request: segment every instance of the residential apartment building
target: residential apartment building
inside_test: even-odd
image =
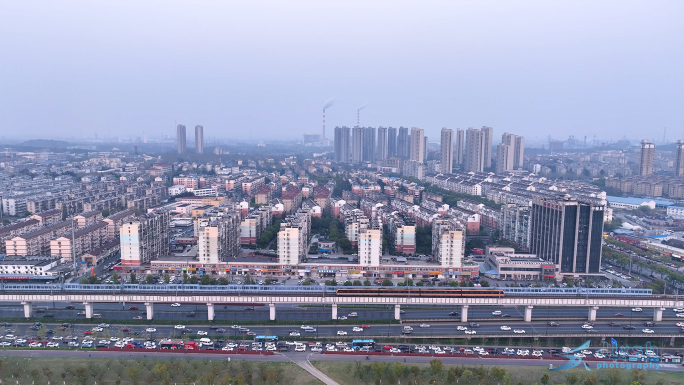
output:
[[[432,254],[441,267],[446,268],[457,268],[461,267],[465,249],[465,236],[463,230],[454,219],[444,216],[432,222]]]
[[[640,166],[640,175],[645,176],[653,174],[654,163],[655,153],[655,144],[652,143],[646,140],[641,140]]]
[[[335,127],[334,132],[334,137],[335,161],[341,163],[351,163],[350,131],[349,127],[344,126],[342,127]]]
[[[453,158],[453,130],[442,128],[441,133],[441,173],[445,174],[449,174],[452,172]]]
[[[380,224],[377,220],[374,220],[370,227],[363,229],[358,236],[358,246],[359,264],[365,267],[376,267],[380,266],[382,251],[382,243],[383,241],[382,228]]]
[[[140,266],[149,262],[169,254],[169,211],[156,211],[137,218],[134,222],[125,223],[119,230],[121,246],[121,264],[124,266]]]
[[[241,225],[240,214],[234,210],[221,213],[219,217],[202,218],[196,219],[199,223],[198,236],[198,258],[201,264],[217,264],[220,262],[229,260],[238,256],[240,249],[240,237]]]
[[[310,227],[310,218],[308,213],[299,212],[289,216],[281,223],[281,227],[277,237],[277,252],[279,264],[289,266],[298,265],[302,257],[306,256],[307,250],[307,244]]]
[[[420,163],[424,163],[425,157],[425,141],[424,130],[414,127],[411,129],[410,144],[410,153],[409,160]]]

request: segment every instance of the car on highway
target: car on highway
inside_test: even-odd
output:
[[[494,316],[499,316],[503,313],[502,312],[498,310],[496,311],[492,311],[491,315],[492,314]]]
[[[59,348],[59,344],[58,342],[54,342],[50,341],[52,342],[48,342],[46,345],[47,348]]]
[[[363,324],[359,326],[363,329],[367,329],[370,328],[370,325],[364,324]]]
[[[631,325],[625,325],[624,324],[623,329],[630,330],[635,330],[636,328],[635,326]]]
[[[533,350],[532,355],[533,356],[538,357],[542,357],[543,355],[543,351],[541,350]]]
[[[583,326],[582,324],[582,328],[585,329],[593,329],[593,326],[588,324],[584,324]]]
[[[654,333],[654,330],[650,329],[645,328],[647,329],[642,329],[642,332],[647,334],[651,334]]]
[[[679,313],[684,312],[684,308],[674,308],[673,311]]]
[[[180,330],[185,329],[185,325],[182,325],[178,324],[180,325],[176,325],[175,324],[174,329]]]
[[[684,322],[679,322],[675,325],[679,327],[684,327]]]
[[[313,327],[309,327],[305,329],[304,328],[304,332],[311,333],[313,333],[317,331],[317,329]]]
[[[76,309],[75,308],[75,306],[71,305],[67,306],[66,305],[65,309],[70,310]]]
[[[614,317],[619,318],[624,317],[624,314],[620,313],[616,313],[615,315],[614,313]]]
[[[578,358],[584,358],[587,356],[581,353],[575,353],[574,356]]]
[[[174,307],[179,307],[182,305],[179,303],[172,303],[171,306]]]
[[[469,329],[465,326],[460,325],[455,328],[459,331],[464,331]]]
[[[131,329],[127,327],[123,327],[119,330],[122,332],[131,332]]]
[[[510,331],[511,329],[511,327],[507,326],[502,326],[501,325],[500,330],[505,331]]]
[[[469,326],[473,328],[478,327],[480,327],[480,324],[476,322],[471,322],[470,321]]]
[[[347,316],[340,316],[339,315],[338,320],[347,320]]]
[[[476,334],[476,331],[474,330],[465,330],[465,334],[467,334],[471,335]]]
[[[138,310],[140,309],[136,306],[133,306],[129,307],[129,310]]]
[[[550,322],[549,321],[548,325],[553,327],[557,327],[561,325],[557,322],[552,322],[554,321]]]
[[[418,326],[421,328],[430,328],[430,325],[426,323],[422,323]]]
[[[363,329],[359,327],[353,327],[352,331],[355,332],[363,332]]]
[[[525,334],[525,330],[523,329],[515,329],[513,330],[515,334]]]
[[[208,332],[204,331],[197,331],[197,335],[202,336],[204,336],[208,335]]]
[[[504,314],[500,317],[505,318],[510,318],[513,317],[509,314]]]
[[[459,313],[454,311],[451,312],[447,315],[452,316],[459,316]]]
[[[634,307],[636,308],[632,308],[631,311],[634,312],[642,312],[642,308],[638,307]]]
[[[338,330],[336,334],[339,336],[346,336],[347,334],[347,332],[346,331]]]
[[[646,321],[645,323],[644,321],[644,326],[650,327],[654,327],[657,326],[655,322],[651,321]]]
[[[289,336],[294,337],[299,337],[300,335],[300,333],[296,331],[291,331],[289,334]]]
[[[153,333],[157,331],[157,329],[156,328],[148,327],[150,328],[146,328],[145,331],[148,333]]]
[[[678,313],[677,312],[676,317],[683,318],[684,318],[684,313]]]
[[[347,317],[358,317],[358,316],[357,312],[352,312],[348,314]]]
[[[29,344],[29,347],[34,348],[41,348],[43,347],[42,343],[38,342],[34,342]]]
[[[617,322],[609,322],[608,325],[612,327],[616,326],[620,326],[621,324]]]
[[[136,320],[141,320],[144,318],[141,316],[134,316],[133,319]]]

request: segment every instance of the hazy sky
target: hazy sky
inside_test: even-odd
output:
[[[505,131],[526,135],[529,141],[550,135],[561,140],[570,135],[609,138],[662,138],[663,127],[668,127],[668,139],[684,138],[684,1],[371,1],[169,1],[129,0],[106,1],[0,0],[0,137],[44,137],[108,135],[141,136],[145,130],[150,138],[175,134],[175,123],[204,125],[205,137],[300,138],[303,133],[320,133],[322,105],[333,96],[337,102],[327,112],[327,134],[331,138],[334,125],[356,125],[356,108],[368,103],[361,116],[361,125],[422,127],[436,141],[440,128],[494,127],[496,139]]]

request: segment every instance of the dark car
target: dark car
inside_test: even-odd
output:
[[[289,352],[289,346],[280,346],[277,348],[279,352]]]
[[[607,324],[612,327],[617,326],[621,326],[621,324],[617,322],[611,322]]]
[[[68,323],[64,323],[63,322],[62,327],[64,327],[68,328],[72,326],[72,324]]]
[[[223,328],[220,328],[216,329],[216,332],[219,333],[225,333],[226,331],[227,330]]]
[[[644,325],[648,327],[653,327],[657,326],[655,322],[651,321],[648,321],[644,322]]]
[[[598,333],[598,331],[594,329],[586,329],[586,333]]]
[[[181,334],[191,334],[192,332],[192,330],[190,329],[186,329],[188,328],[184,329],[181,332]]]
[[[624,324],[623,329],[630,330],[634,330],[636,329],[635,326],[631,325],[625,325]]]
[[[8,322],[4,322],[3,325],[5,327],[11,327],[12,325],[12,324]]]
[[[211,330],[215,330],[219,328],[219,326],[214,324],[215,325],[211,325],[210,328]]]
[[[614,313],[614,317],[619,317],[617,318],[624,317],[624,314],[620,313],[616,313],[615,315]]]
[[[54,318],[54,314],[52,313],[47,313],[42,316],[45,318]]]
[[[509,314],[504,314],[503,313],[502,318],[511,318],[511,315]]]
[[[452,316],[459,316],[459,313],[454,311],[451,312],[447,315]]]
[[[556,322],[549,322],[548,325],[551,326],[556,327],[560,326],[560,324]]]
[[[36,325],[32,325],[34,326],[29,327],[29,329],[34,330],[36,331],[40,329],[40,326]]]
[[[480,324],[476,322],[472,322],[468,324],[470,325],[468,326],[473,327],[480,327]]]
[[[129,307],[129,310],[138,310],[140,309],[136,306],[133,306]]]
[[[70,310],[76,309],[75,308],[75,306],[71,305],[70,306],[66,306],[65,309]]]

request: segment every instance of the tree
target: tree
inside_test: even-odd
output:
[[[81,280],[81,284],[89,284],[89,282],[88,278],[84,277],[82,277]]]
[[[81,385],[85,385],[88,379],[88,375],[86,367],[82,366],[80,366],[75,369],[75,373],[77,380]]]
[[[117,272],[116,271],[112,274],[111,278],[113,282],[113,283],[118,284],[120,283],[119,276]]]
[[[204,274],[200,280],[200,284],[203,285],[211,285],[211,279],[210,275],[206,274]]]
[[[490,287],[490,283],[489,281],[484,279],[480,279],[479,282],[482,287]]]
[[[430,367],[433,374],[438,374],[442,372],[444,366],[442,361],[438,359],[434,359],[430,361],[429,360]]]
[[[580,378],[575,374],[573,373],[569,373],[565,375],[565,378],[568,384],[571,385],[575,385],[579,383],[580,382]]]
[[[597,378],[593,375],[589,375],[583,380],[582,384],[585,385],[598,385],[599,383]]]
[[[367,279],[363,282],[363,286],[371,286],[371,282]]]
[[[387,279],[386,279],[382,281],[381,285],[384,286],[394,286],[391,280]]]
[[[550,376],[546,373],[545,373],[541,376],[540,381],[543,385],[545,385],[549,384],[550,378]]]
[[[154,277],[150,274],[148,274],[145,279],[145,283],[148,284],[152,284],[154,281]]]
[[[137,284],[138,282],[135,272],[131,272],[130,275],[130,280],[131,284]]]
[[[136,365],[135,365],[128,367],[128,376],[130,379],[132,384],[134,385],[138,385],[140,380],[141,373],[141,369]]]
[[[619,385],[623,383],[622,380],[622,376],[620,370],[616,369],[609,369],[605,374],[603,381],[606,385]]]
[[[353,286],[353,283],[350,281],[345,281],[343,285],[346,286]]]
[[[166,273],[163,276],[164,283],[168,284],[169,282],[170,284],[170,274]]]
[[[219,285],[228,285],[229,282],[228,282],[227,278],[223,277],[219,277],[217,282],[218,282]]]
[[[353,286],[362,286],[362,282],[359,280],[354,280],[353,282]]]
[[[105,216],[105,218],[109,216],[110,215],[110,211],[106,209],[103,209],[101,213],[104,218]]]
[[[302,285],[308,286],[311,285],[311,281],[310,278],[307,278],[302,281]]]
[[[190,284],[196,284],[198,283],[198,279],[196,275],[192,275],[189,280]]]

